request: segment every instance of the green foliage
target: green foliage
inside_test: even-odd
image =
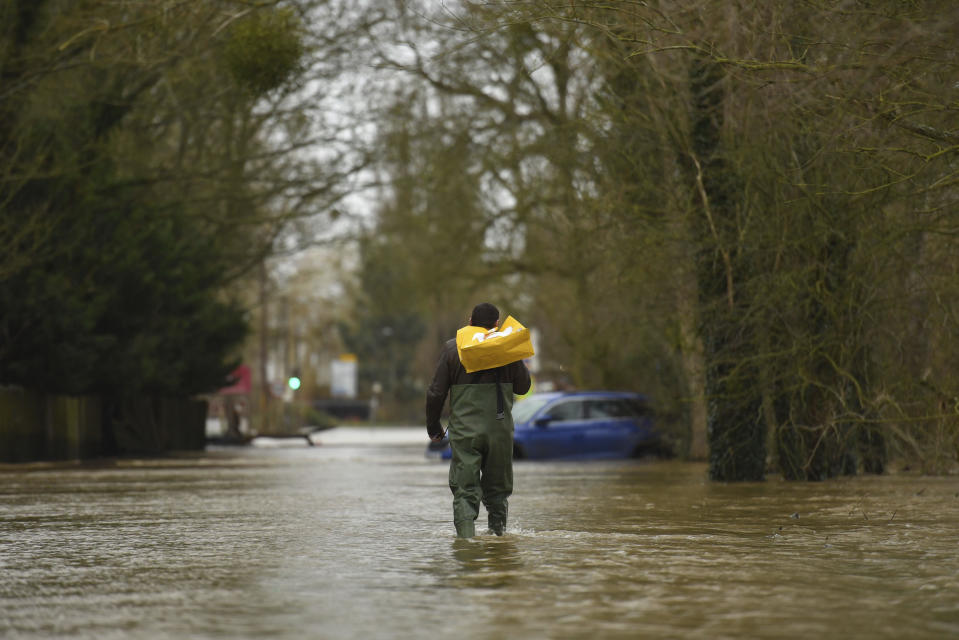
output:
[[[256,11],[236,21],[230,28],[222,50],[223,60],[235,82],[254,95],[260,95],[282,86],[297,78],[302,69],[302,59],[305,52],[299,20],[290,8],[267,11]]]
[[[119,184],[116,178],[85,176],[84,186],[74,185],[76,196],[67,219],[51,219],[54,242],[45,247],[49,255],[37,259],[33,266],[5,279],[0,290],[0,307],[4,308],[3,335],[15,338],[4,341],[0,380],[67,394],[135,390],[193,393],[217,388],[234,363],[227,357],[246,333],[245,317],[236,304],[220,299],[217,293],[228,265],[212,238],[197,233],[196,223],[184,214],[144,206],[148,196],[143,190]]]
[[[359,308],[357,320],[353,326],[341,326],[340,330],[347,347],[356,354],[361,365],[359,371],[359,382],[366,391],[376,382],[381,386],[383,394],[403,407],[400,414],[392,418],[414,421],[419,417],[410,412],[408,404],[412,402],[421,410],[421,382],[414,378],[413,364],[417,346],[424,335],[425,321],[414,311],[400,307],[374,312],[367,308]]]
[[[712,478],[751,481],[774,469],[791,479],[817,480],[848,472],[882,472],[891,455],[939,472],[958,464],[959,416],[955,408],[959,379],[948,362],[959,355],[956,328],[955,178],[954,61],[949,52],[959,14],[949,3],[874,2],[867,8],[779,1],[743,8],[721,3],[686,12],[682,4],[541,1],[506,5],[466,3],[450,10],[456,29],[432,31],[422,39],[443,55],[388,60],[465,114],[459,122],[483,158],[479,184],[499,189],[472,215],[498,221],[517,241],[486,258],[526,290],[530,324],[543,331],[542,362],[580,386],[633,386],[678,405],[687,400],[692,418],[703,386]]]
[[[215,390],[236,363],[236,352],[247,332],[246,313],[227,287],[265,255],[290,214],[269,215],[260,186],[251,186],[246,171],[255,170],[261,185],[276,178],[286,152],[264,154],[265,144],[251,115],[257,95],[293,79],[302,50],[290,13],[262,10],[234,24],[238,39],[263,37],[265,42],[246,42],[271,67],[268,73],[248,60],[242,89],[232,76],[219,73],[209,49],[226,16],[214,3],[181,3],[174,7],[88,2],[55,11],[42,3],[4,3],[5,29],[0,34],[0,62],[5,88],[0,99],[0,238],[8,248],[0,260],[0,382],[57,392],[120,394],[139,392],[186,394]]]
[[[343,330],[348,346],[359,355],[361,385],[367,388],[376,381],[383,387],[383,417],[421,421],[423,385],[429,383],[440,347],[462,326],[473,304],[489,297],[506,306],[511,294],[496,286],[495,265],[487,264],[485,241],[492,225],[482,210],[479,178],[482,157],[454,109],[448,109],[441,123],[425,117],[426,105],[415,96],[401,91],[394,104],[385,105],[382,115],[382,133],[377,143],[380,165],[389,183],[376,210],[376,225],[361,237],[360,287],[354,325]]]

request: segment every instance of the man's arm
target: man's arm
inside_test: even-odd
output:
[[[512,370],[511,375],[513,386],[513,391],[515,395],[524,395],[530,390],[531,384],[531,379],[530,374],[524,362],[521,360],[510,365]]]
[[[451,384],[446,348],[441,354],[431,383],[427,391],[426,402],[426,426],[428,434],[431,440],[440,440],[444,435],[444,431],[440,422],[442,412]]]

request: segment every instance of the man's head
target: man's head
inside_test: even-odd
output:
[[[471,314],[469,324],[472,326],[477,326],[489,329],[496,327],[499,319],[499,311],[494,305],[484,302],[475,306]]]

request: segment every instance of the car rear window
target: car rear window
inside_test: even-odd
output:
[[[625,400],[619,399],[600,399],[596,400],[591,400],[588,404],[588,418],[615,418],[632,417],[633,413],[630,407]]]
[[[553,419],[560,420],[569,420],[582,419],[584,416],[584,402],[580,400],[571,400],[569,401],[560,402],[548,408],[548,413]]]
[[[653,410],[643,399],[628,399],[626,401],[632,414],[637,417],[653,416]]]

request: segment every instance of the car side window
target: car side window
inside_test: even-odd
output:
[[[644,417],[653,415],[653,410],[645,401],[637,399],[630,399],[628,403],[632,415],[636,417]]]
[[[582,419],[584,415],[584,402],[575,400],[560,403],[552,407],[548,410],[548,414],[555,420],[571,420]]]
[[[589,401],[587,418],[613,418],[630,417],[632,414],[628,405],[624,400],[618,399],[601,399]]]

